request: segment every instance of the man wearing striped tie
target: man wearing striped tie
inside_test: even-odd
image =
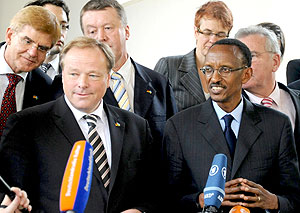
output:
[[[94,162],[93,175],[90,194],[85,212],[91,213],[118,212],[134,213],[145,212],[157,212],[153,194],[155,188],[154,166],[157,165],[149,126],[146,120],[132,113],[104,103],[103,97],[109,85],[110,77],[109,73],[114,64],[114,55],[108,46],[91,38],[81,37],[72,41],[62,49],[61,59],[63,86],[65,94],[56,100],[35,108],[30,108],[10,117],[0,148],[1,175],[13,185],[19,186],[27,192],[35,212],[59,212],[59,201],[60,187],[68,157],[74,143],[79,140],[88,140],[93,147]]]
[[[275,74],[280,65],[281,59],[281,54],[278,41],[276,35],[271,31],[260,26],[249,26],[251,27],[241,29],[236,33],[235,37],[247,45],[252,54],[252,64],[253,74],[251,79],[247,83],[243,85],[244,94],[251,102],[264,105],[277,110],[287,115],[290,119],[293,128],[297,151],[298,156],[300,156],[300,95],[298,91],[289,88],[280,82],[276,82]]]

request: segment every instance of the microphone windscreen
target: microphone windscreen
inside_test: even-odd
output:
[[[209,173],[205,188],[204,189],[204,206],[214,206],[219,209],[223,200],[225,195],[225,190],[224,192],[225,187],[226,175],[227,162],[227,158],[226,155],[222,154],[217,154],[216,156],[215,154]]]
[[[84,212],[88,199],[90,191],[92,179],[93,167],[93,161],[94,163],[93,154],[93,149],[91,145],[87,142],[82,140],[83,141],[78,141],[74,144],[67,163],[64,174],[61,187],[60,196],[60,211],[63,212],[70,210],[80,213],[80,212]]]
[[[242,206],[236,206],[232,208],[229,213],[250,213],[250,210]]]

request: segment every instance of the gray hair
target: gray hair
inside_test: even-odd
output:
[[[128,26],[127,25],[127,17],[125,12],[124,7],[115,0],[90,0],[85,4],[81,10],[80,15],[80,24],[82,32],[84,32],[83,26],[82,23],[82,18],[85,12],[90,11],[94,11],[103,10],[108,7],[114,8],[117,12],[123,26],[124,27]]]
[[[266,38],[265,49],[267,51],[281,55],[281,54],[277,37],[276,37],[275,33],[261,26],[248,26],[250,27],[238,29],[240,30],[235,34],[235,38],[238,39],[243,38],[250,35],[260,35],[265,37]]]

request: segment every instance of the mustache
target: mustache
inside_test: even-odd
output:
[[[226,86],[222,85],[221,82],[217,82],[215,83],[211,83],[209,86],[210,88],[215,87],[221,87],[226,88]]]

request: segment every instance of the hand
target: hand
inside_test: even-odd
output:
[[[129,209],[122,212],[123,213],[140,213],[142,212],[136,209]]]
[[[241,199],[245,198],[244,197],[244,192],[241,188],[242,184],[244,180],[243,178],[236,178],[238,179],[231,180],[225,183],[225,194],[224,199],[222,203],[223,206],[234,206],[241,205]]]
[[[241,190],[252,193],[255,195],[253,196],[244,196],[244,200],[247,201],[252,201],[251,203],[247,202],[244,202],[240,205],[247,207],[254,208],[252,207],[257,207],[263,209],[278,209],[278,199],[276,195],[263,188],[261,185],[257,184],[252,181],[245,179],[244,179],[242,183]]]
[[[2,205],[7,205],[8,207],[0,209],[0,213],[12,213],[16,212],[17,213],[21,213],[20,209],[27,208],[29,212],[30,210],[31,212],[32,208],[30,204],[29,206],[29,199],[27,198],[27,194],[25,191],[21,191],[20,189],[16,187],[12,187],[11,190],[17,194],[12,202],[6,195],[5,197],[1,204]]]
[[[204,193],[201,193],[199,196],[198,201],[202,209],[204,206]]]

